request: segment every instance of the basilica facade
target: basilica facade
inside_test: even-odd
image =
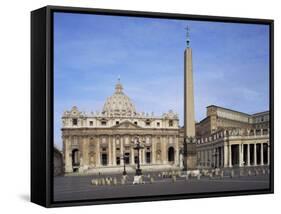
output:
[[[128,171],[134,170],[138,159],[138,152],[135,148],[135,142],[136,138],[140,141],[142,147],[139,152],[140,164],[144,170],[180,168],[180,157],[179,153],[180,149],[179,136],[179,120],[178,115],[171,110],[161,116],[154,116],[153,113],[140,113],[136,111],[134,104],[128,96],[124,93],[122,84],[118,81],[115,87],[115,91],[113,95],[107,98],[101,112],[91,113],[80,112],[77,107],[73,107],[70,111],[65,111],[62,117],[62,133],[64,161],[64,169],[65,173],[74,172],[92,172],[121,171],[125,163]]]

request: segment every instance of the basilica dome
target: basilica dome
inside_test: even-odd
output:
[[[107,99],[103,107],[103,109],[102,113],[107,115],[110,116],[131,116],[136,115],[136,112],[135,107],[131,100],[128,96],[124,94],[122,85],[119,80],[115,87],[115,91],[113,95],[107,98]]]

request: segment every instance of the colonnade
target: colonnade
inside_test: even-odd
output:
[[[198,163],[199,167],[226,167],[241,166],[239,167],[248,166],[258,166],[269,165],[270,161],[270,149],[269,142],[250,143],[228,144],[226,141],[224,144],[220,144],[217,146],[211,146],[201,149],[197,151]]]

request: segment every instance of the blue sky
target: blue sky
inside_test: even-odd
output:
[[[75,105],[82,111],[101,111],[106,98],[112,95],[119,75],[124,88],[124,92],[132,99],[138,112],[154,112],[154,115],[161,115],[171,109],[179,113],[181,126],[183,122],[183,55],[185,47],[185,28],[187,24],[190,29],[191,46],[193,50],[193,62],[196,121],[200,121],[206,114],[206,105],[217,105],[248,113],[254,113],[269,109],[269,27],[265,25],[244,24],[160,19],[79,14],[61,13],[55,13],[54,20],[54,143],[61,148],[61,117],[64,111]]]

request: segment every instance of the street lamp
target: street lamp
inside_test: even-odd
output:
[[[132,140],[133,145],[135,146],[134,149],[137,150],[137,163],[136,174],[134,175],[138,176],[142,175],[142,172],[140,168],[140,149],[141,149],[145,148],[142,146],[140,141],[138,137],[137,136],[133,142]]]
[[[123,175],[126,176],[127,174],[125,164],[126,166],[126,159],[129,157],[127,155],[123,154],[121,158],[122,160],[123,158],[123,167],[124,167],[123,171]]]

